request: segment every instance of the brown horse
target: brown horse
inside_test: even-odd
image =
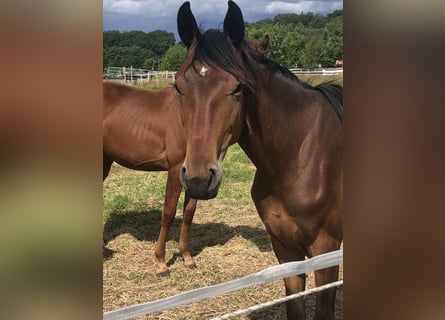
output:
[[[237,141],[257,168],[251,193],[258,212],[270,236],[275,253],[280,263],[299,260],[339,249],[343,238],[342,223],[342,191],[343,171],[342,166],[343,132],[342,120],[343,106],[343,88],[334,84],[322,84],[314,87],[302,82],[288,70],[253,51],[244,38],[244,23],[241,11],[234,2],[229,1],[229,8],[224,21],[224,32],[211,29],[201,34],[187,1],[180,8],[178,14],[178,29],[181,39],[188,48],[187,57],[176,75],[175,87],[180,97],[185,128],[187,149],[184,164],[181,170],[181,181],[190,196],[201,200],[216,197],[222,174],[221,163],[228,146]],[[335,288],[317,294],[316,319],[334,319]],[[304,299],[294,299],[287,303],[287,319],[305,319]],[[317,286],[334,281],[338,278],[338,266],[314,272]],[[284,279],[287,295],[298,292],[305,289],[305,274]]]
[[[127,168],[146,171],[168,171],[165,200],[162,212],[162,223],[155,251],[155,255],[158,261],[157,274],[163,276],[170,275],[165,259],[165,247],[169,230],[174,220],[178,201],[182,187],[180,183],[179,174],[185,155],[185,134],[180,114],[180,107],[179,100],[173,88],[169,87],[161,90],[143,90],[111,82],[103,82],[103,180],[107,177],[113,162],[114,161]],[[195,268],[196,264],[189,251],[190,228],[196,207],[196,200],[190,198],[186,191],[185,196],[182,226],[179,241],[179,249],[183,256],[185,267]]]

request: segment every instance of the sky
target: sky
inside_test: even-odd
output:
[[[103,0],[103,29],[124,31],[139,30],[146,32],[157,30],[164,30],[174,33],[177,41],[180,41],[177,33],[176,18],[178,9],[185,0]],[[323,15],[339,9],[343,9],[343,1],[331,0],[317,0],[319,1],[304,0],[268,1],[260,0],[235,0],[236,4],[241,8],[245,22],[253,22],[267,18],[272,18],[278,14],[285,13],[293,13],[310,12]],[[191,9],[199,26],[205,30],[211,28],[221,28],[227,9],[227,0],[190,0]]]

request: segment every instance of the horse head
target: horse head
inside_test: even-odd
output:
[[[178,11],[178,32],[181,39],[188,49],[187,57],[176,74],[176,80],[174,86],[180,98],[183,123],[186,133],[187,151],[180,175],[182,184],[192,198],[201,199],[210,199],[216,197],[222,178],[222,161],[229,146],[237,142],[241,134],[244,121],[243,97],[245,89],[252,81],[243,69],[242,47],[249,47],[253,55],[265,54],[269,40],[267,35],[261,44],[253,44],[244,40],[244,23],[241,11],[234,2],[229,1],[229,7],[224,20],[224,32],[211,29],[201,34],[191,10],[189,2],[185,2]]]

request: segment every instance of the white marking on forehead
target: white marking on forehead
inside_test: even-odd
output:
[[[202,66],[201,70],[200,71],[201,76],[205,77],[208,70],[205,66]]]

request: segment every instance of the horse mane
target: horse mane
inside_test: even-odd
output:
[[[266,66],[270,73],[270,78],[278,74],[279,74],[288,79],[293,81],[298,84],[302,87],[306,89],[313,90],[318,90],[324,95],[342,123],[343,123],[343,88],[338,84],[336,84],[331,81],[327,81],[317,85],[313,86],[308,83],[301,80],[293,73],[288,69],[284,67],[277,63],[270,60],[263,55],[259,60],[260,63]]]
[[[287,79],[291,80],[305,89],[320,91],[326,97],[341,121],[343,118],[343,90],[340,85],[329,82],[325,82],[316,86],[315,87],[299,79],[296,75],[286,68],[266,57],[266,55],[258,52],[252,44],[245,40],[241,41],[240,45],[241,59],[234,48],[227,39],[226,35],[222,31],[214,29],[210,29],[201,34],[196,44],[194,54],[188,68],[192,67],[198,73],[195,64],[197,61],[211,65],[216,66],[231,74],[245,85],[251,89],[255,88],[255,82],[257,78],[253,64],[258,63],[264,66],[268,71],[271,78],[280,75]]]
[[[267,70],[269,70],[271,78],[278,74],[298,84],[302,87],[306,89],[313,90],[318,90],[325,96],[340,120],[343,124],[343,88],[338,84],[336,84],[331,81],[327,81],[315,86],[313,86],[306,82],[301,80],[293,73],[288,69],[273,61],[264,56],[260,56],[258,60],[261,64],[266,66]]]
[[[340,121],[343,123],[343,87],[337,84],[330,82],[324,82],[314,87],[314,89],[319,90],[325,96],[336,113]]]

